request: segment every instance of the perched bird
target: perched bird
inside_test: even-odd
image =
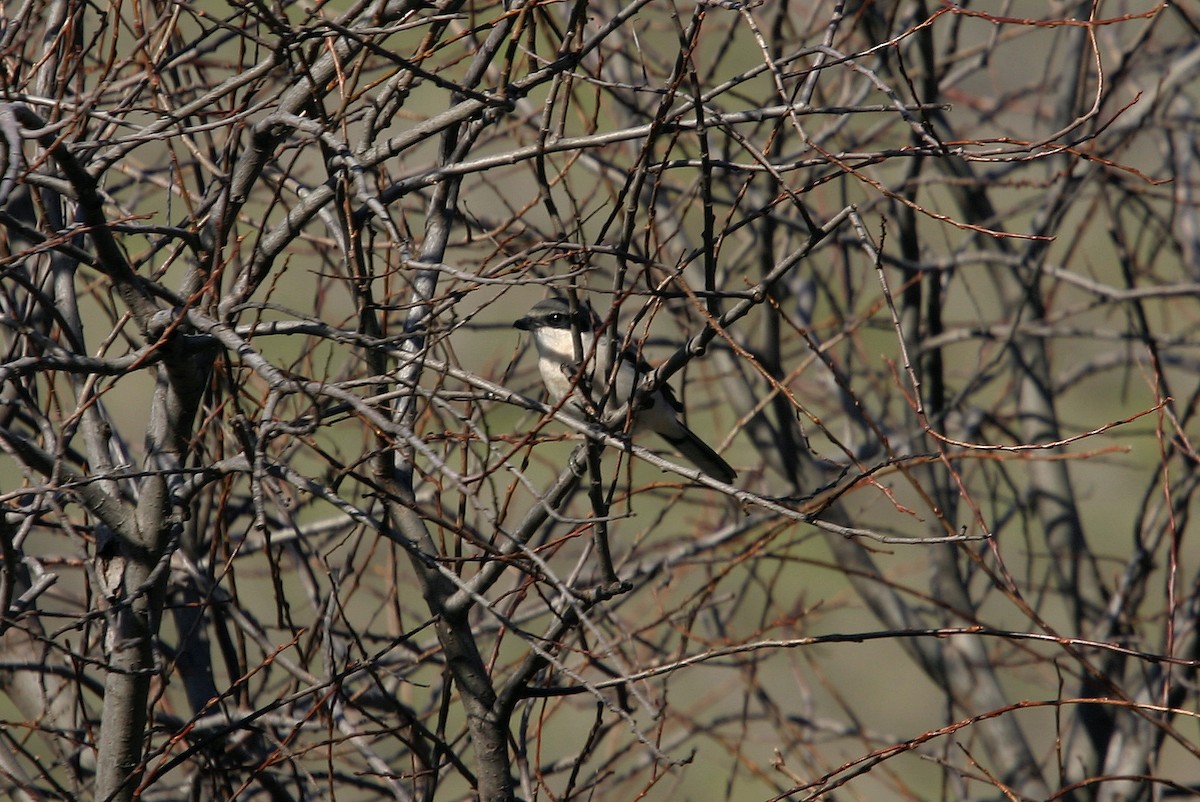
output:
[[[571,394],[565,406],[568,412],[587,418],[603,405],[604,419],[623,421],[640,382],[654,369],[630,349],[617,354],[620,365],[615,377],[615,390],[609,394],[607,384],[613,373],[608,347],[602,342],[596,347],[596,335],[602,323],[589,306],[581,302],[574,318],[567,300],[555,297],[536,303],[527,315],[514,322],[514,327],[531,333],[539,358],[538,367],[547,390],[555,404]],[[631,435],[645,430],[655,432],[703,472],[713,478],[726,483],[731,483],[737,474],[728,463],[684,424],[678,415],[684,410],[670,387],[663,382],[650,395],[639,399],[633,417]],[[577,332],[586,369],[578,380],[579,365],[573,332]]]

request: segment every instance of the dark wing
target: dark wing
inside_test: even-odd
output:
[[[644,378],[655,370],[644,358],[640,353],[636,352],[631,348],[627,348],[623,353],[623,358],[635,365],[636,372],[639,385]],[[675,412],[681,413],[685,410],[669,383],[663,382],[658,388],[661,394]]]

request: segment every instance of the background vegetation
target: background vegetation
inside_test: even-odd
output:
[[[0,583],[0,778],[13,800],[678,800],[1146,800],[1193,794],[1200,785],[1196,685],[1200,554],[1189,534],[1197,489],[1200,15],[1186,2],[732,2],[371,0],[321,3],[26,0],[0,6],[1,148]],[[741,472],[734,487],[699,476],[657,443],[603,431],[544,406],[529,344],[510,323],[552,292],[585,298],[680,391],[693,425]]]

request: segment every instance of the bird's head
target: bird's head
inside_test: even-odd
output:
[[[603,324],[587,302],[579,303],[576,314],[572,315],[570,305],[565,298],[553,297],[542,301],[533,306],[526,315],[512,323],[515,328],[530,332],[541,355],[555,357],[567,362],[575,361],[575,331],[579,332],[580,342],[585,351],[589,350],[596,332]]]
[[[565,298],[553,297],[541,301],[532,307],[526,315],[512,323],[515,328],[535,333],[547,329],[571,332],[572,328],[584,333],[594,333],[601,325],[599,318],[586,302],[580,303],[576,314],[572,317],[570,305]]]

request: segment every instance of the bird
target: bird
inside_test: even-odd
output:
[[[609,395],[606,385],[612,374],[610,348],[596,346],[597,336],[603,324],[587,302],[578,303],[574,316],[567,299],[552,297],[534,304],[527,314],[511,324],[516,328],[530,333],[538,354],[538,366],[544,385],[555,404],[570,396],[564,406],[570,412],[591,419],[601,407],[606,421],[625,421],[629,405],[641,383],[653,368],[629,348],[617,354],[620,365],[615,377],[615,391]],[[632,417],[631,435],[652,430],[709,477],[729,485],[736,477],[736,471],[706,443],[686,426],[680,418],[683,408],[669,385],[663,381],[645,398],[639,399]],[[575,331],[587,369],[579,376]]]

